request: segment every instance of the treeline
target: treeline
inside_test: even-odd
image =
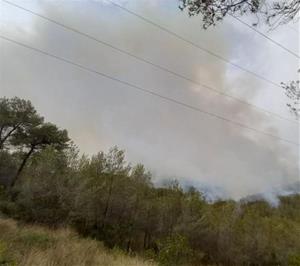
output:
[[[130,253],[137,253],[156,260],[162,265],[287,265],[295,266],[300,264],[300,195],[294,195],[281,197],[279,206],[275,208],[263,201],[248,202],[220,201],[213,203],[206,202],[201,193],[192,187],[184,191],[175,180],[163,187],[153,187],[151,174],[142,164],[132,165],[126,162],[124,151],[114,147],[108,153],[100,152],[93,156],[80,156],[77,148],[69,139],[67,132],[44,120],[36,111],[30,102],[16,98],[0,98],[0,179],[3,186],[0,198],[0,211],[9,216],[27,222],[46,224],[51,227],[70,225],[82,235],[103,241],[109,248],[118,247]]]

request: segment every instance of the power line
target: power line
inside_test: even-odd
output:
[[[285,25],[292,30],[297,33],[297,37],[299,34],[299,28],[298,30],[288,24]]]
[[[138,56],[132,53],[122,49],[115,46],[110,43],[103,41],[91,35],[85,33],[77,29],[40,14],[28,9],[18,5],[5,0],[2,1],[6,3],[23,10],[34,15],[63,28],[85,37],[98,43],[99,43],[126,55],[132,57],[137,60],[150,65],[171,74],[187,81],[205,88],[214,92],[222,96],[232,99],[241,103],[257,109],[261,111],[274,116],[280,119],[299,124],[296,120],[290,119],[284,117],[279,114],[269,111],[269,110],[248,102],[236,97],[209,86],[199,82],[181,74],[171,70],[165,67],[150,61],[147,59]]]
[[[230,16],[232,17],[238,21],[242,24],[249,28],[258,34],[265,38],[269,41],[286,51],[297,58],[300,59],[300,56],[294,52],[284,46],[278,42],[274,40],[265,34],[258,30],[254,27],[245,22],[239,18],[233,15]]]
[[[119,8],[132,15],[142,20],[147,23],[152,25],[169,34],[189,44],[190,45],[203,51],[206,53],[211,55],[226,63],[235,67],[256,77],[257,78],[262,80],[277,87],[281,88],[280,84],[277,83],[271,80],[266,78],[261,75],[254,72],[239,65],[220,55],[215,53],[204,47],[183,37],[175,32],[145,17],[128,9],[123,6],[116,3],[110,0],[105,0],[107,1]]]
[[[122,84],[126,86],[142,92],[146,94],[154,96],[162,99],[169,102],[182,106],[186,108],[215,118],[232,124],[239,127],[244,128],[257,133],[262,134],[275,139],[297,146],[300,145],[296,142],[271,134],[249,126],[243,124],[227,118],[221,116],[204,110],[198,107],[160,94],[142,87],[133,84],[110,75],[101,72],[72,61],[68,59],[55,55],[23,43],[4,36],[0,34],[0,38],[7,41],[18,45],[41,54],[55,59],[74,66],[80,69],[100,76],[114,81]]]

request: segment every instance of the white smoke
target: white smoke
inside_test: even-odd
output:
[[[84,153],[93,153],[117,145],[126,150],[129,161],[144,163],[153,173],[157,184],[166,178],[177,179],[186,186],[193,185],[206,191],[209,197],[227,197],[238,199],[253,194],[275,195],[272,190],[284,192],[286,186],[299,181],[299,148],[230,124],[147,95],[122,85],[34,53],[1,40],[0,72],[1,76],[0,96],[17,96],[29,99],[46,118],[69,130],[71,136]],[[288,117],[283,92],[231,67],[122,11],[112,5],[95,2],[34,2],[14,1],[73,27],[196,80],[264,107]],[[9,37],[28,43],[36,47],[67,58],[132,83],[247,125],[296,142],[299,138],[297,125],[273,118],[237,102],[230,100],[121,54],[17,9],[1,2],[3,13],[3,26],[0,31]],[[292,79],[298,63],[252,33],[228,21],[214,29],[203,31],[197,19],[190,19],[178,10],[173,0],[149,5],[147,1],[125,1],[121,3],[149,17],[194,41],[235,62],[262,74],[277,82]],[[284,33],[280,32],[274,37],[282,38]],[[289,45],[295,45],[290,40]]]

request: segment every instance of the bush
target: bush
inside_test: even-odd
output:
[[[86,238],[82,238],[73,231],[67,228],[52,230],[48,228],[39,226],[24,226],[11,219],[0,218],[0,266],[44,266],[46,265],[81,266],[156,266],[157,265],[137,257],[131,257],[116,249],[112,250],[107,250],[101,242]]]
[[[289,256],[288,265],[291,266],[300,266],[300,254],[296,255],[293,255]]]
[[[160,265],[166,266],[185,265],[189,263],[191,258],[193,257],[193,252],[188,243],[187,239],[184,237],[180,235],[175,235],[170,237],[169,237],[159,242],[159,250],[160,248],[158,259]]]
[[[28,231],[26,231],[20,235],[18,241],[19,241],[24,245],[30,247],[31,247],[35,246],[43,249],[49,247],[54,242],[52,238],[49,237],[46,233],[34,232]]]
[[[0,241],[0,265],[7,266],[11,266],[15,265],[14,261],[10,258],[8,254],[8,250],[7,246],[4,242]]]

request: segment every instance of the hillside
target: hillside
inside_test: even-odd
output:
[[[106,152],[100,151],[93,155],[82,155],[79,149],[68,136],[68,131],[44,120],[37,112],[31,102],[16,97],[9,99],[0,97],[0,131],[5,132],[5,137],[0,138],[0,213],[26,226],[17,225],[13,220],[2,219],[0,225],[0,245],[2,265],[131,265],[146,265],[144,261],[150,258],[162,266],[213,265],[300,266],[300,200],[299,187],[288,182],[284,190],[270,190],[266,193],[253,195],[238,201],[223,198],[210,202],[199,187],[183,187],[179,181],[170,178],[159,186],[153,182],[158,178],[141,163],[134,164],[127,161],[125,151],[115,146]],[[53,231],[45,228],[70,228]],[[130,257],[133,255],[138,256],[144,260]],[[38,224],[44,228],[30,226]]]
[[[101,242],[90,239],[83,239],[70,229],[65,229],[51,230],[44,227],[34,226],[22,226],[17,224],[17,222],[11,219],[0,218],[0,265],[10,266],[15,265],[29,266],[52,265],[79,266],[83,265],[112,266],[153,266],[157,264],[144,261],[140,258],[130,257],[117,250],[108,250],[104,248]]]

